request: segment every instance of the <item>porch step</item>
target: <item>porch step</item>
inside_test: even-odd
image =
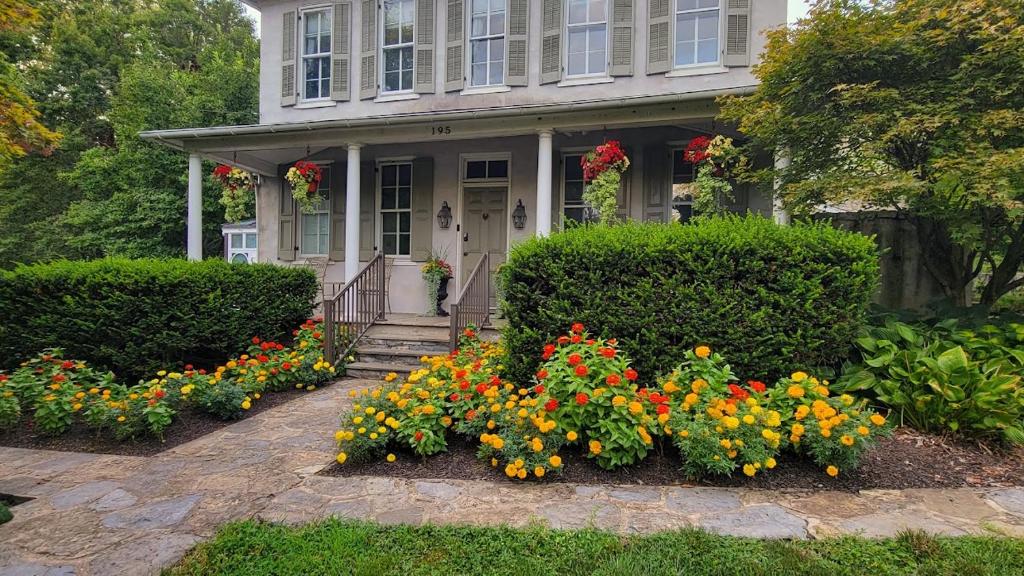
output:
[[[418,364],[414,366],[410,365],[357,361],[346,366],[346,377],[371,380],[382,380],[388,373],[393,372],[403,377],[408,375],[412,371],[418,368]]]
[[[403,347],[380,347],[359,345],[357,349],[358,359],[361,362],[381,364],[407,365],[414,368],[419,367],[420,363],[419,359],[425,355],[429,356],[448,353],[447,347],[441,347],[436,350],[416,350]]]

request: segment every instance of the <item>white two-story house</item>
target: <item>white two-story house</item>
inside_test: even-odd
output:
[[[762,31],[786,24],[786,3],[776,0],[244,0],[261,12],[260,124],[154,131],[142,135],[189,153],[189,257],[200,258],[201,158],[233,165],[257,173],[258,258],[262,262],[293,264],[315,257],[329,257],[327,279],[338,283],[354,276],[377,252],[393,258],[388,292],[394,312],[421,312],[428,307],[419,265],[433,253],[445,255],[455,268],[454,291],[485,251],[493,268],[501,264],[510,246],[534,234],[545,235],[571,221],[587,218],[579,156],[607,140],[620,140],[632,162],[620,192],[620,216],[637,220],[685,219],[690,214],[690,198],[673,192],[673,186],[693,179],[693,168],[682,160],[681,148],[694,136],[733,132],[715,121],[717,96],[748,93],[756,83],[750,68],[765,43]],[[311,214],[298,210],[283,175],[299,159],[323,166],[322,201]],[[772,214],[771,192],[739,189],[735,209]]]

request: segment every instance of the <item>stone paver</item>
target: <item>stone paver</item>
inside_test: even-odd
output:
[[[14,520],[0,527],[0,573],[4,575],[58,575],[153,574],[180,559],[194,544],[213,535],[222,523],[252,517],[288,523],[302,523],[326,517],[369,519],[388,524],[453,523],[521,526],[544,524],[556,528],[594,527],[632,534],[697,526],[717,533],[768,538],[810,538],[852,533],[883,537],[911,527],[941,534],[991,533],[1024,536],[1024,488],[839,492],[753,491],[727,488],[589,485],[508,481],[498,476],[492,481],[408,479],[376,477],[331,477],[315,475],[334,460],[333,434],[338,414],[348,401],[347,390],[367,383],[349,380],[318,391],[150,458],[81,454],[0,447],[0,492],[35,498],[14,508]]]

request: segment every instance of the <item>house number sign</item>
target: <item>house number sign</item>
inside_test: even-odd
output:
[[[431,135],[434,136],[450,135],[453,131],[449,125],[437,125],[431,127]]]

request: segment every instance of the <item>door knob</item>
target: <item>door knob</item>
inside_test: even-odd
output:
[[[469,236],[468,233],[464,233],[463,237],[463,241],[466,242],[470,241],[469,240]]]

